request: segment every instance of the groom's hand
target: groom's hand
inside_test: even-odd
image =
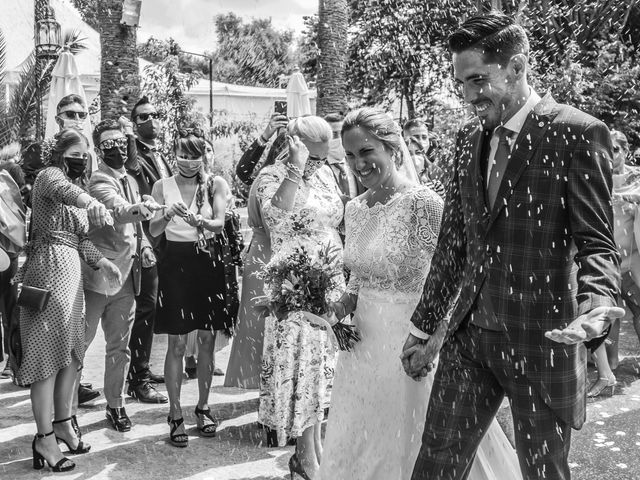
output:
[[[439,350],[434,341],[424,340],[410,334],[409,335],[403,347],[403,351],[401,357],[402,364],[406,374],[416,381],[418,381],[423,377],[427,376],[430,371],[434,368],[434,362]]]
[[[584,342],[602,336],[606,329],[614,319],[621,318],[625,315],[625,309],[618,307],[606,307],[598,307],[585,314],[581,315],[564,329],[556,329],[545,332],[545,336],[555,342],[567,344],[575,344]]]

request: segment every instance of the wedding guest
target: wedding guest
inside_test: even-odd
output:
[[[71,453],[87,453],[90,446],[79,440],[72,425],[71,413],[75,379],[84,359],[84,298],[81,269],[81,260],[100,272],[108,282],[117,285],[121,282],[120,270],[100,253],[88,238],[88,218],[93,226],[102,227],[110,221],[110,215],[104,205],[70,182],[84,173],[86,166],[89,142],[81,133],[74,129],[63,129],[57,136],[49,158],[44,160],[45,168],[37,175],[32,192],[32,227],[31,240],[22,281],[23,285],[48,290],[51,296],[43,309],[24,307],[20,309],[20,332],[24,351],[17,374],[18,385],[30,385],[32,407],[38,433],[32,442],[33,466],[37,469],[43,468],[45,460],[55,471],[69,471],[76,465],[62,455],[56,440],[64,442]],[[53,410],[55,421],[50,419]]]
[[[318,470],[322,449],[319,432],[325,409],[329,404],[336,354],[329,342],[326,332],[310,325],[299,310],[283,314],[274,312],[266,318],[260,392],[259,422],[276,431],[279,445],[284,446],[289,438],[296,438],[296,450],[289,463],[291,472],[306,472],[312,476]],[[281,160],[261,171],[257,180],[259,184],[257,196],[262,208],[262,218],[270,234],[272,255],[286,255],[303,246],[312,257],[319,247],[332,247],[340,252],[340,259],[334,266],[338,282],[342,277],[341,244],[338,228],[342,221],[344,208],[334,177],[326,163],[332,131],[326,121],[313,115],[292,120],[288,127],[288,149],[280,155]]]
[[[445,187],[439,179],[440,175],[431,173],[433,170],[439,168],[436,166],[431,164],[428,159],[426,152],[423,148],[422,144],[416,139],[414,137],[410,137],[407,144],[408,150],[409,152],[421,184],[428,186],[432,189],[443,199],[445,195]]]
[[[361,194],[366,190],[358,179],[350,169],[345,160],[345,154],[340,133],[344,122],[344,117],[338,113],[333,113],[325,116],[324,118],[329,125],[332,131],[332,138],[329,142],[329,150],[327,158],[327,163],[331,170],[345,202]]]
[[[127,395],[145,403],[166,403],[168,398],[156,390],[153,384],[164,383],[164,376],[151,371],[149,363],[153,341],[153,326],[155,321],[158,290],[158,277],[157,264],[142,265],[140,291],[136,298],[136,311],[129,344],[131,360],[129,369]],[[143,95],[132,109],[131,116],[132,127],[123,117],[121,121],[128,139],[128,159],[125,165],[127,172],[134,177],[137,182],[141,196],[150,195],[154,184],[160,179],[168,178],[173,172],[159,148],[158,139],[162,127],[157,110],[147,97]],[[155,258],[160,259],[164,254],[164,244],[149,235],[149,221],[145,220],[141,223],[143,230],[153,247]]]
[[[636,331],[640,331],[640,254],[638,250],[638,243],[640,232],[640,219],[639,206],[632,201],[637,200],[640,193],[640,167],[626,165],[629,154],[629,145],[626,136],[621,132],[614,130],[610,131],[613,153],[613,190],[614,238],[621,257],[622,293],[622,299],[633,315],[633,320]],[[598,374],[598,379],[590,388],[587,393],[588,398],[604,395],[612,396],[616,383],[616,378],[613,372],[618,366],[618,341],[620,326],[620,321],[613,321],[608,338],[609,342],[601,345],[593,354]]]
[[[104,204],[112,213],[114,224],[100,229],[91,229],[89,236],[95,246],[116,264],[123,280],[122,285],[113,286],[87,268],[83,269],[86,306],[86,322],[85,347],[89,347],[95,336],[99,322],[102,327],[106,344],[104,384],[104,393],[107,401],[106,416],[113,428],[121,433],[131,430],[131,423],[124,406],[124,392],[131,354],[129,340],[135,314],[135,297],[139,294],[141,269],[156,264],[152,248],[143,231],[140,222],[152,216],[152,212],[160,208],[155,202],[148,200],[143,202],[139,195],[136,183],[127,173],[124,166],[127,156],[127,139],[117,122],[112,120],[104,120],[95,127],[93,135],[101,161],[98,169],[92,174],[89,185],[89,193]]]
[[[282,131],[287,127],[288,121],[287,117],[282,114],[275,113],[271,117],[268,124],[262,133],[249,147],[243,154],[236,166],[236,176],[246,185],[250,187],[257,174],[256,168],[268,143],[273,135]]]
[[[265,318],[268,313],[268,308],[259,301],[259,297],[264,296],[264,282],[256,275],[269,260],[271,256],[270,234],[263,219],[261,199],[257,193],[263,178],[258,173],[256,179],[252,183],[247,200],[248,224],[252,231],[251,241],[243,262],[242,288],[237,327],[234,335],[224,383],[225,387],[237,387],[257,390],[260,386],[260,375],[262,363]],[[272,165],[283,150],[287,148],[286,134],[282,133],[275,138],[262,168]]]
[[[150,233],[156,237],[165,234],[168,251],[159,264],[159,292],[155,333],[168,333],[169,337],[164,369],[169,402],[170,441],[176,447],[186,447],[188,443],[180,397],[184,355],[188,332],[198,330],[198,343],[197,371],[199,394],[195,413],[199,435],[205,437],[216,436],[217,422],[211,412],[208,402],[213,372],[215,337],[219,332],[230,333],[233,325],[226,310],[224,265],[218,248],[212,240],[224,227],[228,190],[228,185],[222,178],[209,176],[204,173],[206,144],[203,138],[196,136],[192,130],[182,130],[174,148],[178,171],[177,175],[158,181],[153,188],[152,194],[157,203],[168,206],[164,214],[157,213],[150,223]]]
[[[256,276],[263,264],[270,259],[270,244],[269,235],[262,219],[261,205],[257,196],[257,179],[252,184],[248,199],[248,224],[252,231],[251,241],[244,259],[242,299],[240,303],[238,324],[234,338],[224,386],[234,386],[244,388],[259,388],[259,378],[262,354],[265,307],[256,299],[263,294],[263,282]],[[279,135],[268,153],[267,158],[261,168],[273,164],[277,156],[285,148],[286,135]]]
[[[26,219],[27,213],[21,193],[25,183],[23,172],[17,164],[10,162],[0,163],[0,194],[4,211],[0,210],[0,217],[4,228],[0,232],[0,247],[8,258],[9,264],[6,270],[0,272],[0,314],[2,321],[0,333],[0,362],[6,354],[6,365],[0,374],[0,378],[11,378],[13,374],[11,366],[10,334],[19,322],[19,314],[16,303],[17,299],[17,286],[10,282],[18,270],[19,256],[23,250],[26,240]]]

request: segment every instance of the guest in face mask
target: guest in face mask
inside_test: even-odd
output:
[[[340,134],[343,123],[343,116],[337,113],[335,114],[327,114],[324,118],[331,128],[332,133],[332,137],[329,141],[329,149],[327,157],[327,163],[333,173],[339,189],[345,202],[363,193],[366,189],[349,168],[345,160],[345,153]]]
[[[204,168],[206,144],[198,128],[181,130],[174,149],[178,174],[159,181],[153,186],[152,195],[157,202],[168,207],[162,212],[158,212],[150,223],[150,233],[156,237],[164,233],[166,237],[166,254],[158,265],[159,286],[158,291],[159,299],[154,333],[168,334],[169,339],[165,367],[166,386],[170,402],[169,419],[171,444],[178,447],[186,447],[188,443],[180,400],[183,365],[187,334],[196,330],[198,336],[197,373],[199,388],[199,398],[195,411],[198,433],[204,437],[215,437],[217,422],[209,407],[208,401],[214,366],[214,348],[216,335],[221,331],[229,335],[234,325],[226,309],[225,270],[220,245],[215,234],[221,233],[224,226],[226,204],[229,187],[223,178],[206,175]]]
[[[72,94],[62,98],[57,106],[56,117],[56,122],[61,130],[67,128],[73,128],[83,133],[84,124],[88,114],[84,100],[79,95]]]

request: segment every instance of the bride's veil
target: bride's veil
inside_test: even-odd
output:
[[[413,161],[405,141],[399,132],[400,142],[400,149],[399,153],[400,157],[400,165],[397,167],[399,172],[407,178],[413,183],[420,184],[420,180]],[[398,126],[398,131],[401,132],[401,130]]]

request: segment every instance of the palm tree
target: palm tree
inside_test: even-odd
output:
[[[318,42],[320,51],[317,84],[317,103],[316,107],[317,115],[322,116],[330,113],[345,112],[347,108],[347,84],[346,80],[347,48],[348,0],[319,0],[319,15]]]
[[[99,2],[95,1],[95,13],[100,32],[101,44],[101,74],[100,87],[101,117],[117,119],[120,115],[128,115],[139,98],[139,69],[137,49],[137,36],[136,27],[122,25],[120,22],[123,10],[123,0],[100,0]]]
[[[0,146],[26,139],[30,136],[35,125],[37,104],[37,93],[39,88],[43,98],[47,93],[51,83],[51,72],[56,62],[50,60],[45,63],[41,72],[37,75],[35,52],[32,52],[22,65],[17,84],[11,89],[12,93],[8,98],[4,96],[0,97],[0,111],[7,113],[0,117]],[[79,30],[71,30],[64,33],[63,45],[68,48],[74,55],[87,47]],[[0,85],[4,87],[6,79],[6,43],[4,37],[0,31]],[[1,88],[3,95],[6,90]]]

